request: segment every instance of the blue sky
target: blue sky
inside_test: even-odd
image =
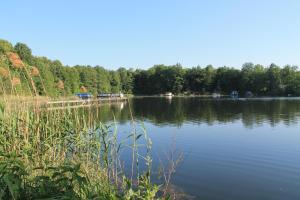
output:
[[[184,66],[188,67],[211,64],[217,67],[226,65],[239,68],[244,62],[252,62],[267,65],[273,62],[279,65],[292,64],[300,64],[300,1],[294,0],[134,0],[50,0],[46,1],[30,0],[9,0],[1,2],[0,9],[0,38],[8,40],[14,43],[19,41],[27,44],[32,50],[34,55],[46,56],[52,59],[59,59],[65,64],[72,65],[79,64],[100,65],[110,69],[115,69],[119,67],[148,68],[155,64],[173,64],[180,63]]]

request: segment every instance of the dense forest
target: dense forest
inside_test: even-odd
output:
[[[57,60],[51,60],[45,57],[39,57],[32,55],[31,49],[27,45],[22,43],[18,43],[14,46],[6,40],[0,40],[0,94],[42,95],[53,96],[69,96],[79,92],[88,92],[94,94],[105,92],[122,92],[130,94],[143,95],[152,95],[164,93],[168,91],[177,94],[210,94],[213,92],[219,92],[223,94],[228,94],[233,90],[237,90],[241,95],[250,90],[254,95],[265,96],[267,95],[272,96],[300,95],[300,72],[297,67],[288,65],[280,67],[275,64],[268,66],[263,66],[258,64],[246,63],[240,69],[224,66],[217,69],[210,65],[203,67],[198,66],[191,68],[185,68],[178,64],[170,66],[160,65],[156,65],[146,70],[120,68],[117,70],[108,70],[100,66],[84,66],[80,65],[72,66],[66,66]]]

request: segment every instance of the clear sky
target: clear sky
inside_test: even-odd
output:
[[[188,67],[211,64],[217,67],[225,65],[239,68],[244,62],[252,62],[267,65],[273,62],[279,65],[292,64],[300,64],[300,0],[134,0],[37,0],[2,0],[0,6],[0,38],[8,40],[13,43],[20,42],[26,43],[32,50],[34,55],[46,56],[51,59],[58,59],[68,65],[82,64],[99,65],[112,69],[120,67],[148,68],[155,64],[173,64],[180,63],[184,66]]]

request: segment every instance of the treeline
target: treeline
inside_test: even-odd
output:
[[[203,68],[198,66],[190,69],[184,69],[181,65],[167,66],[161,65],[152,67],[148,70],[137,70],[134,79],[134,93],[141,94],[157,94],[169,91],[176,93],[210,94],[214,92],[218,92],[224,94],[228,94],[233,90],[237,90],[240,94],[244,94],[246,91],[250,91],[256,95],[300,95],[300,72],[298,71],[296,66],[290,66],[288,65],[282,68],[272,63],[268,68],[261,65],[255,65],[251,63],[245,63],[241,69],[238,69],[227,67],[214,68],[210,65]]]
[[[261,65],[255,65],[251,63],[246,63],[239,69],[228,67],[215,68],[210,65],[203,67],[184,68],[179,64],[171,66],[159,65],[155,65],[147,70],[118,68],[118,70],[107,70],[100,66],[65,66],[58,60],[53,61],[43,57],[33,56],[29,47],[22,43],[18,43],[14,46],[10,43],[4,40],[0,40],[0,92],[12,94],[16,93],[45,95],[52,96],[68,96],[78,92],[89,92],[93,94],[104,92],[120,92],[144,95],[153,95],[168,92],[172,92],[176,94],[209,94],[216,92],[227,94],[232,90],[236,90],[243,95],[246,91],[250,91],[255,95],[277,95],[281,96],[288,95],[300,95],[300,72],[296,66],[288,66],[280,67],[274,64],[266,67]]]
[[[89,92],[95,94],[102,92],[118,92],[122,91],[126,93],[132,93],[133,81],[133,70],[126,70],[125,68],[121,68],[116,71],[111,70],[107,70],[99,66],[82,66],[78,65],[72,67],[63,65],[60,61],[56,60],[53,61],[45,57],[41,57],[33,56],[30,49],[26,44],[18,43],[14,46],[6,40],[0,40],[0,93],[16,94],[31,94],[35,93],[39,95],[58,96],[62,95],[67,96],[80,92]]]

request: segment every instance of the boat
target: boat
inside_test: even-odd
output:
[[[238,91],[235,90],[230,93],[231,98],[238,98],[239,96],[239,95]]]
[[[167,92],[163,95],[166,97],[170,97],[174,96],[171,92]]]
[[[120,92],[121,93],[101,93],[97,95],[97,98],[103,99],[114,98],[114,99],[119,98],[124,98],[124,94]]]
[[[249,98],[253,97],[253,93],[250,91],[246,91],[245,96],[247,98]]]
[[[220,98],[221,96],[221,94],[219,93],[212,93],[212,97],[215,98]]]

